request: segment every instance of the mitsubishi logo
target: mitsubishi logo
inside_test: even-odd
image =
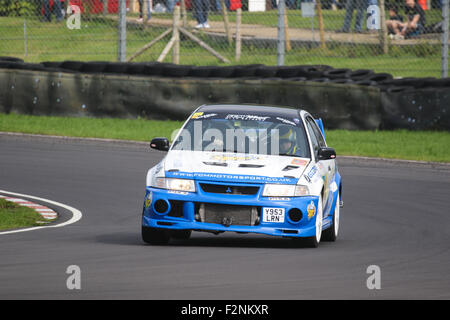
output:
[[[222,224],[226,227],[230,226],[233,222],[233,217],[224,217],[222,221]]]
[[[230,187],[228,187],[226,191],[226,193],[231,193],[232,191]]]

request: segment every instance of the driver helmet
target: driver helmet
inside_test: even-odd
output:
[[[296,133],[294,129],[289,126],[281,126],[279,129],[279,150],[280,154],[283,154],[294,155],[296,151]]]

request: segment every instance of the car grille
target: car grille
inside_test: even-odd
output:
[[[260,219],[259,216],[260,208],[251,206],[231,205],[215,204],[203,203],[197,205],[197,212],[196,216],[197,220],[202,222],[219,224],[227,226],[232,225],[236,225],[251,226],[259,224]]]
[[[203,191],[209,193],[223,194],[238,195],[254,195],[258,193],[259,189],[259,187],[255,186],[244,186],[228,185],[214,184],[204,183],[200,183],[200,186]]]

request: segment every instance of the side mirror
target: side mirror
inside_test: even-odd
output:
[[[170,146],[169,140],[167,138],[163,137],[161,138],[155,138],[151,140],[150,145],[151,148],[163,151],[168,151]]]
[[[318,160],[331,160],[336,158],[336,153],[334,149],[332,148],[327,147],[323,147],[318,149]]]

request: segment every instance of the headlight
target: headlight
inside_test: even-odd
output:
[[[304,196],[309,194],[309,190],[307,186],[301,185],[295,185],[273,184],[266,184],[263,191],[263,196],[272,197],[289,197]]]
[[[156,183],[155,187],[165,189],[178,191],[191,192],[195,192],[195,184],[193,180],[184,179],[164,178],[156,178]]]

